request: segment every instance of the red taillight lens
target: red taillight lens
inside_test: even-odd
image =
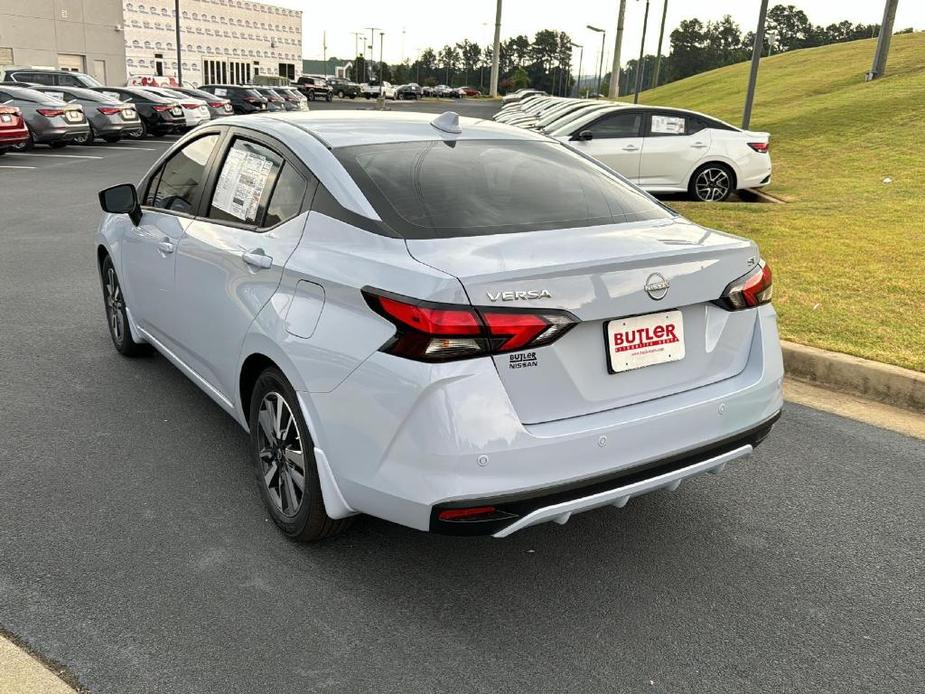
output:
[[[212,108],[221,108],[225,105],[224,102],[209,102],[208,105]]]
[[[761,153],[768,153],[769,149],[769,144],[760,142],[751,142],[747,145],[756,152]]]
[[[256,103],[261,101],[263,100],[257,97],[247,97],[246,96],[245,101],[252,103]]]
[[[771,302],[773,293],[772,274],[770,266],[762,260],[754,270],[739,278],[728,285],[720,298],[716,303],[730,310],[738,310],[755,307]]]
[[[390,294],[367,288],[362,292],[370,307],[396,326],[396,333],[380,350],[391,354],[420,361],[441,362],[515,351],[548,345],[560,337],[579,321],[571,313],[559,310],[536,310],[485,308],[432,303]]]
[[[152,107],[154,111],[158,112],[162,112],[169,111],[176,106],[172,104],[159,104]]]
[[[183,103],[182,105],[184,109],[190,110],[197,109],[199,108],[199,104],[193,103]]]
[[[65,110],[57,108],[39,108],[35,110],[40,114],[46,117],[53,117],[64,116]]]
[[[98,111],[102,114],[112,116],[121,113],[122,109],[121,107],[107,107],[98,107]]]

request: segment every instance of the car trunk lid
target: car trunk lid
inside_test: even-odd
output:
[[[474,306],[569,310],[581,322],[555,343],[532,350],[493,356],[505,389],[523,423],[537,423],[584,415],[669,395],[731,377],[744,370],[755,321],[754,311],[729,312],[712,303],[730,282],[748,272],[759,259],[754,243],[676,219],[559,230],[436,239],[407,239],[408,252],[418,261],[458,277]],[[650,314],[670,315],[683,329],[683,359],[612,373],[608,359],[609,321]],[[660,301],[652,297],[661,294],[660,277],[668,281],[668,291]]]

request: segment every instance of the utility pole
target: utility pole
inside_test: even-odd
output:
[[[384,31],[379,31],[380,43],[380,55],[378,80],[379,84],[378,109],[383,111],[385,107],[384,68],[383,57]]]
[[[885,73],[887,60],[890,46],[898,0],[886,0],[885,6],[872,67],[867,76],[867,82],[881,77]]]
[[[180,13],[180,0],[175,0],[175,22],[176,42],[177,64],[177,73],[179,85],[181,88],[183,86],[182,71],[181,42]]]
[[[668,0],[664,0],[658,44],[657,53],[652,87],[658,87],[658,83],[660,70],[661,54],[666,20]]]
[[[634,99],[634,104],[637,104],[642,84],[642,79],[644,71],[644,47],[647,28],[647,23],[649,11],[650,0],[646,0],[644,19],[640,48],[639,59],[637,64],[636,75]]]
[[[626,0],[620,0],[620,4],[618,16],[616,39],[615,40],[611,81],[609,91],[609,98],[616,99],[619,95],[619,82],[621,58],[622,41],[624,32],[624,20],[626,4]]]
[[[369,51],[370,52],[369,63],[370,66],[374,63],[374,51],[375,35],[375,31],[380,29],[377,27],[369,27],[367,28],[370,32],[370,36]],[[369,67],[367,67],[367,72],[371,77],[371,67]],[[365,56],[365,49],[364,51],[364,58]],[[368,82],[368,76],[367,79]],[[380,80],[381,83],[381,77]]]
[[[758,73],[759,63],[763,50],[763,46],[765,30],[765,23],[768,5],[768,0],[761,0],[759,15],[758,25],[755,36],[751,62],[749,80],[743,114],[742,128],[747,130],[749,127]]]
[[[325,71],[327,67],[327,61],[326,52],[327,48],[326,39],[326,31],[323,31],[323,61],[325,64]]]
[[[601,47],[599,61],[599,66],[597,76],[597,87],[596,92],[599,96],[601,92],[602,77],[603,75],[602,71],[606,34],[605,30],[591,25],[586,25],[586,28],[595,32],[601,33]]]
[[[496,0],[496,12],[494,36],[493,40],[492,63],[490,78],[490,96],[494,97],[498,97],[499,67],[500,39],[502,8],[502,0]]]

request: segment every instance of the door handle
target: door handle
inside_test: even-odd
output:
[[[709,147],[709,146],[701,142],[696,142],[690,146],[693,148],[701,149]]]
[[[160,252],[165,255],[173,253],[175,249],[175,244],[167,240],[163,240],[157,243],[157,247]]]
[[[631,145],[629,145],[622,148],[625,151],[638,151],[639,149],[638,147]]]
[[[245,263],[256,269],[268,269],[272,267],[272,258],[264,253],[261,248],[254,251],[242,253],[242,258]]]

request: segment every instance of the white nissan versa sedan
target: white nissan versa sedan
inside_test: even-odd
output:
[[[572,514],[603,506],[623,507],[630,498],[656,489],[674,489],[684,480],[743,458],[768,434],[782,407],[782,361],[771,294],[771,273],[753,242],[690,223],[597,162],[537,133],[448,113],[440,115],[357,112],[259,114],[243,120],[220,119],[187,134],[166,153],[136,187],[127,183],[100,192],[104,216],[95,242],[109,328],[116,350],[129,356],[152,344],[250,432],[254,468],[261,495],[278,526],[293,539],[312,540],[336,533],[358,512],[426,531],[503,536],[544,521],[566,522]]]

